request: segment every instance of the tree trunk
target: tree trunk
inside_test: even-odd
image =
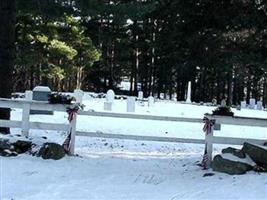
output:
[[[0,97],[5,98],[10,98],[12,90],[12,73],[14,65],[15,45],[14,47],[15,31],[15,13],[16,9],[15,4],[15,0],[1,0],[0,3],[0,59]],[[10,119],[10,109],[0,109],[0,119]],[[9,128],[0,128],[0,132],[9,133]]]

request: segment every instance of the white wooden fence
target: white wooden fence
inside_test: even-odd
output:
[[[29,134],[29,129],[54,130],[68,131],[72,128],[71,143],[71,153],[74,154],[75,140],[75,136],[84,136],[95,137],[110,138],[127,139],[149,141],[174,142],[204,144],[205,144],[208,152],[209,164],[212,159],[212,154],[213,144],[223,144],[242,145],[245,141],[259,144],[263,144],[266,140],[250,139],[242,138],[220,137],[213,135],[213,126],[212,129],[211,134],[206,135],[204,139],[175,138],[167,137],[145,136],[118,134],[91,132],[82,132],[76,131],[76,115],[70,124],[38,122],[30,122],[30,110],[38,110],[53,111],[66,112],[67,105],[55,104],[50,104],[47,102],[43,102],[30,100],[32,96],[31,91],[26,91],[25,96],[27,100],[17,100],[0,98],[0,108],[22,108],[22,121],[6,120],[0,120],[0,127],[22,128],[22,134],[26,136]],[[145,115],[124,113],[103,112],[87,111],[79,111],[78,115],[102,117],[125,118],[143,120],[152,120],[165,121],[180,122],[203,123],[203,119],[160,116]],[[210,119],[215,119],[216,123],[234,125],[267,127],[267,119],[248,118],[240,117],[228,117],[205,115]]]

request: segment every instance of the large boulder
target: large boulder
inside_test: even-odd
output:
[[[212,164],[212,168],[214,171],[223,172],[231,175],[240,174],[244,174],[248,171],[253,169],[253,167],[255,164],[248,156],[244,159],[241,159],[232,155],[233,154],[225,153],[227,154],[220,155],[216,155],[213,160]]]
[[[65,156],[65,152],[63,147],[61,145],[54,143],[44,143],[42,147],[40,149],[37,154],[37,156],[40,156],[44,159],[52,159],[57,160],[63,158]]]
[[[266,146],[262,146],[249,143],[245,142],[242,149],[245,153],[249,155],[254,162],[258,164],[256,165],[267,165],[267,148]]]
[[[225,153],[229,153],[233,154],[233,155],[238,157],[239,158],[246,158],[246,156],[244,152],[245,151],[239,150],[241,149],[237,149],[230,147],[226,148],[222,150],[223,155]]]

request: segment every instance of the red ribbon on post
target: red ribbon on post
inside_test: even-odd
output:
[[[211,133],[212,131],[212,129],[215,123],[215,120],[211,119],[211,121],[208,117],[204,117],[203,120],[204,124],[205,123],[203,127],[203,132],[207,133],[205,134],[207,135]],[[204,170],[208,169],[208,162],[209,160],[207,150],[207,144],[205,144],[205,146],[203,158],[201,164],[200,164],[203,169]]]
[[[204,131],[207,135],[211,133],[212,127],[214,126],[215,122],[215,120],[211,120],[206,117],[204,117],[203,120],[204,124],[205,122],[203,129],[203,133]]]
[[[75,116],[80,109],[83,109],[83,105],[77,104],[75,105],[73,106],[75,107],[68,107],[66,110],[66,111],[68,115],[68,120],[70,124],[73,120]],[[71,142],[71,140],[72,128],[71,128],[67,137],[63,143],[62,145],[66,153],[68,154],[70,153],[71,145],[72,140]]]
[[[73,108],[69,108],[67,109],[68,117],[68,121],[71,122],[72,122],[72,121],[74,117],[77,113],[79,109],[80,108],[75,108],[77,107]]]

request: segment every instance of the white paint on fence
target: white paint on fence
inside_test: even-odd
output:
[[[73,121],[69,124],[60,124],[37,122],[30,122],[29,117],[29,113],[30,109],[56,111],[66,111],[66,106],[59,104],[55,105],[44,102],[33,101],[29,99],[31,99],[32,95],[31,91],[26,91],[26,100],[20,100],[6,99],[0,98],[0,107],[7,108],[23,108],[23,112],[22,121],[0,120],[0,127],[21,127],[23,135],[28,135],[29,129],[56,130],[60,130],[67,131],[71,130],[71,141],[72,139],[71,148],[71,154],[75,154],[74,153],[76,130],[76,115],[74,116]],[[258,144],[263,144],[266,140],[260,140],[241,138],[217,137],[213,136],[213,128],[210,134],[206,135],[205,140],[194,139],[184,138],[173,138],[163,137],[145,136],[131,135],[113,134],[103,133],[77,132],[77,135],[89,136],[94,137],[101,137],[125,139],[143,140],[156,141],[168,142],[172,142],[195,143],[206,144],[209,161],[209,163],[212,159],[212,151],[214,143],[223,144],[228,144],[241,145],[245,141],[252,142]],[[94,112],[90,111],[79,111],[78,114],[81,115],[105,117],[110,117],[125,118],[149,120],[176,121],[183,122],[187,122],[202,123],[202,119],[191,118],[187,118],[163,116],[141,115],[125,113]],[[254,126],[267,127],[267,120],[265,119],[238,117],[215,116],[205,115],[210,119],[216,120],[216,123],[246,126]],[[135,97],[132,97],[131,101],[135,103]]]
[[[210,168],[212,160],[213,156],[212,158],[213,146],[213,138],[214,126],[211,126],[211,131],[210,133],[205,135],[205,145],[207,152],[208,157],[207,166],[209,166]]]
[[[110,102],[104,102],[104,110],[107,111],[112,111],[112,103]]]
[[[31,104],[27,102],[25,102],[23,103],[22,120],[22,135],[26,136],[30,135],[29,134],[30,125],[29,127],[30,118],[30,112]],[[32,91],[25,91],[25,98],[27,101],[31,101],[32,99],[33,94]]]
[[[73,155],[74,155],[75,151],[75,142],[76,130],[77,114],[74,114],[74,116],[71,122],[70,123],[71,138],[70,149],[70,154]]]

